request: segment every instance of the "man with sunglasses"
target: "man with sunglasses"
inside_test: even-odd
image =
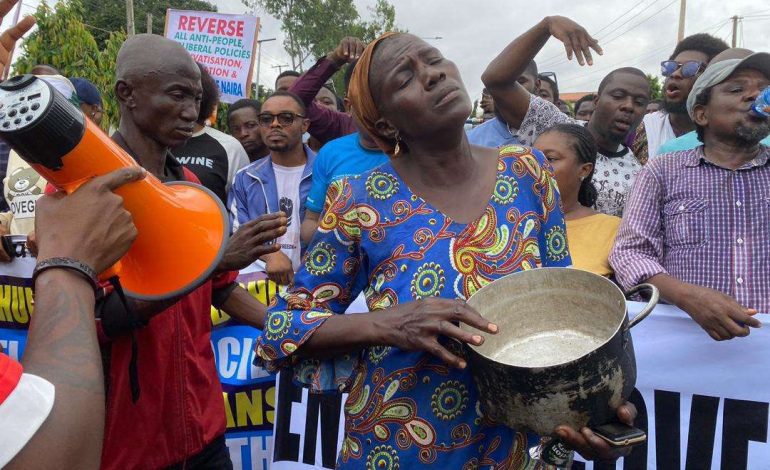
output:
[[[690,149],[662,155],[650,161],[640,173],[631,195],[610,259],[619,283],[625,287],[647,282],[658,287],[662,298],[684,310],[716,341],[749,335],[750,329],[761,326],[757,313],[770,313],[770,167],[770,149],[760,142],[770,134],[770,119],[753,114],[750,110],[758,95],[770,85],[770,53],[755,53],[742,49],[729,49],[717,55],[694,84],[686,105],[690,117],[696,125],[696,134],[702,144]]]
[[[728,48],[726,42],[707,34],[695,34],[680,41],[669,59],[661,63],[661,73],[665,79],[664,83],[663,110],[647,114],[637,129],[632,147],[635,155],[642,164],[659,154],[658,149],[666,142],[694,130],[694,124],[687,113],[686,104],[688,96],[696,80],[704,70],[707,64],[718,54]]]
[[[300,264],[302,250],[300,232],[306,209],[306,202],[312,183],[312,171],[315,155],[311,149],[302,143],[302,137],[311,123],[306,117],[306,107],[300,98],[288,91],[278,91],[265,100],[257,117],[263,141],[270,151],[268,157],[252,163],[237,174],[228,198],[234,229],[260,216],[281,211],[285,213],[288,220],[286,233],[276,240],[281,250],[261,257],[262,267],[268,278],[280,285],[290,285]]]
[[[660,147],[658,151],[659,156],[670,153],[693,149],[703,144],[699,139],[697,132],[694,130],[667,142]],[[741,48],[732,48],[724,51],[713,58],[709,65],[719,62],[723,60],[739,58],[745,58],[754,52],[750,50]],[[765,146],[770,146],[770,135],[761,142]]]

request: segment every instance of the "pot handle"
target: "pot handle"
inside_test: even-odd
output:
[[[657,305],[660,296],[658,288],[651,284],[645,283],[633,287],[623,294],[627,298],[641,291],[650,290],[650,299],[647,304],[629,323],[626,329],[626,332],[636,325],[649,315]]]

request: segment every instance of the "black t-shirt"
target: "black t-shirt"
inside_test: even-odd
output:
[[[178,161],[196,175],[204,186],[216,194],[223,202],[227,205],[227,193],[234,177],[235,172],[249,163],[248,158],[241,144],[232,137],[210,128],[206,127],[200,134],[192,137],[182,146],[173,150],[174,155]]]

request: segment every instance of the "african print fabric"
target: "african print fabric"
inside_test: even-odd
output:
[[[385,346],[372,347],[358,354],[330,361],[298,360],[292,355],[329,316],[343,312],[362,290],[372,311],[431,297],[466,299],[493,280],[518,271],[545,266],[569,266],[571,262],[555,179],[540,152],[525,147],[513,146],[501,148],[496,186],[484,213],[472,224],[457,223],[411,192],[389,163],[356,177],[332,182],[317,234],[295,279],[295,289],[282,295],[271,309],[257,347],[258,360],[271,370],[293,365],[296,379],[317,391],[336,389],[350,391],[345,408],[345,436],[338,462],[339,468],[372,469],[438,468],[443,470],[487,468],[514,469],[545,468],[529,457],[528,448],[538,445],[540,437],[516,432],[484,417],[478,402],[478,392],[469,371],[450,368],[433,355]],[[442,343],[452,351],[461,354],[456,342],[446,339]]]

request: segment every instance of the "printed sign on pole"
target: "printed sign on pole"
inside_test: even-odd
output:
[[[220,101],[227,103],[232,103],[240,99],[249,97],[252,83],[252,75],[258,36],[259,18],[248,15],[237,15],[208,12],[177,10],[168,9],[166,14],[165,37],[181,43],[196,61],[203,65],[219,86],[221,93]]]

